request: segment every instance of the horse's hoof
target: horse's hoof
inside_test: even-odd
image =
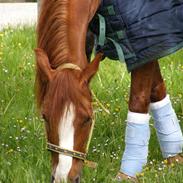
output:
[[[171,157],[167,158],[167,163],[170,164],[176,163],[179,164],[183,164],[183,155],[179,154],[178,155]]]
[[[116,175],[115,180],[115,181],[120,182],[125,181],[123,180],[135,183],[139,183],[137,179],[137,178],[129,176],[121,172],[120,172]]]

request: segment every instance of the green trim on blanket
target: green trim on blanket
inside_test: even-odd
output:
[[[181,49],[182,47],[183,49],[183,42],[180,43],[176,46],[172,48],[170,48],[164,51],[160,54],[153,57],[152,58],[151,60],[147,59],[141,60],[140,63],[138,62],[130,64],[129,68],[127,65],[128,72],[130,72],[135,69],[138,68],[146,63],[151,62],[153,61],[169,55]]]

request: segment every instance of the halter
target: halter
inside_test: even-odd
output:
[[[90,161],[86,159],[87,157],[88,152],[91,140],[93,133],[95,122],[95,121],[93,118],[91,128],[87,144],[86,148],[85,153],[73,150],[66,149],[58,146],[49,142],[47,142],[47,148],[48,150],[59,154],[64,154],[62,155],[68,156],[79,159],[80,160],[84,161],[85,165],[91,168],[95,168],[94,169],[97,167],[97,163]],[[78,70],[81,71],[81,68],[77,65],[70,63],[66,63],[61,65],[56,69],[60,71],[66,69]]]
[[[77,65],[70,63],[66,63],[64,64],[63,64],[59,66],[58,66],[56,70],[63,71],[61,70],[68,69],[77,70],[81,71],[82,69]]]

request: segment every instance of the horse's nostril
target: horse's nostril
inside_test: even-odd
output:
[[[80,176],[79,176],[72,182],[75,183],[80,183]]]
[[[54,178],[53,174],[51,177],[51,181],[49,182],[54,183],[55,178]]]

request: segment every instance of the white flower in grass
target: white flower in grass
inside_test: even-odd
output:
[[[8,73],[8,70],[3,68],[3,71],[6,73]]]
[[[106,141],[106,144],[109,140],[108,138]]]
[[[91,150],[94,152],[95,152],[98,150],[96,149]]]
[[[17,149],[18,152],[21,152],[21,149]]]
[[[8,163],[6,164],[10,166],[12,164],[10,162],[6,162]]]
[[[29,135],[30,131],[29,130],[26,131]]]
[[[22,127],[20,131],[23,132],[25,131],[26,127]]]
[[[157,169],[160,171],[163,169],[160,167]]]

